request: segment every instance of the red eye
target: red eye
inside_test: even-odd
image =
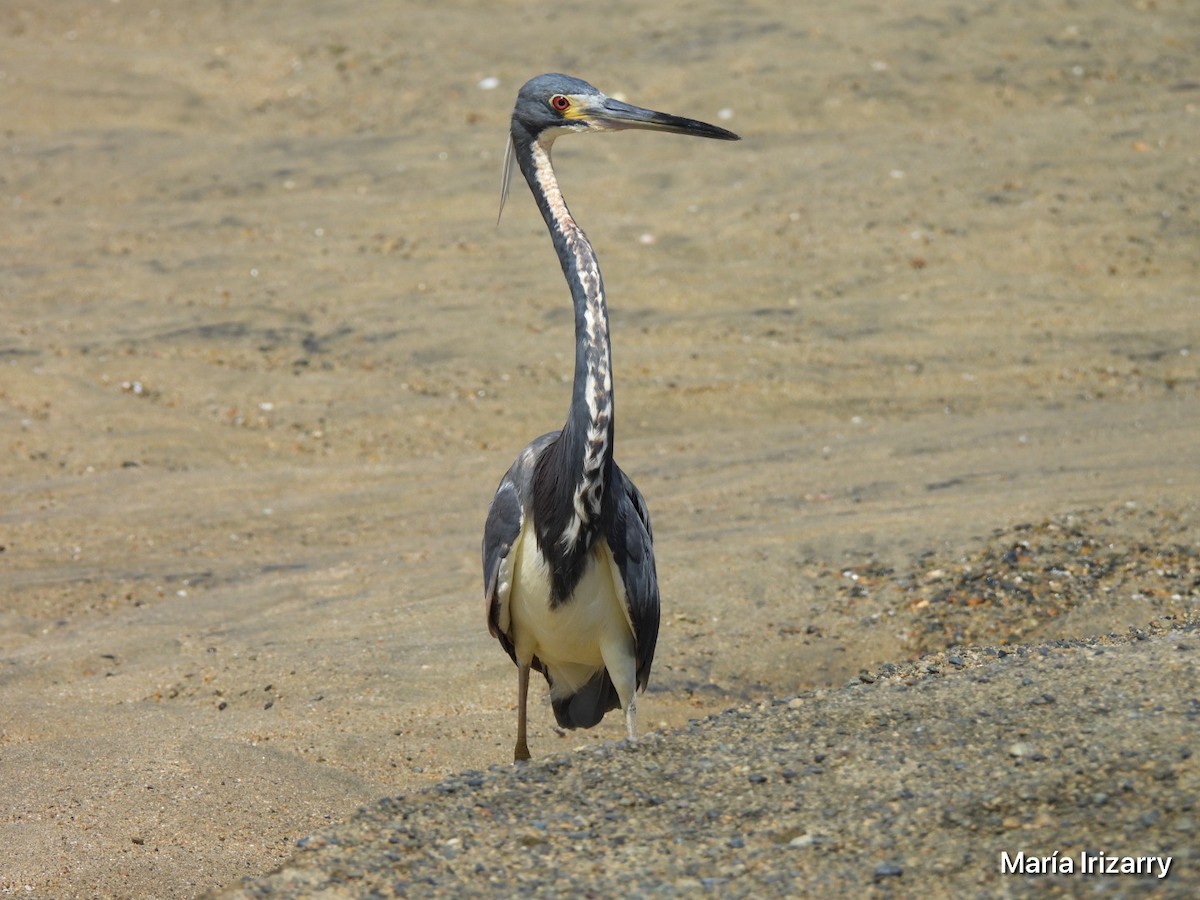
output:
[[[570,102],[566,96],[560,95],[554,95],[550,100],[550,105],[557,111],[562,112],[569,108]]]

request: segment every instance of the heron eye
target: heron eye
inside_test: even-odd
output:
[[[550,105],[556,110],[560,112],[565,111],[570,105],[570,101],[566,96],[560,95],[554,95],[550,100]]]

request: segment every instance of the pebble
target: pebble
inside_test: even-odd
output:
[[[877,880],[890,877],[899,877],[903,874],[903,870],[900,865],[893,863],[882,863],[875,868],[873,877]]]

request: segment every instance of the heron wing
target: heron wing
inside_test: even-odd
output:
[[[512,583],[512,561],[510,553],[520,534],[524,516],[516,485],[509,472],[500,483],[488,512],[482,545],[483,576],[485,589],[485,601],[489,632],[500,641],[507,653],[516,662],[514,645],[508,634],[508,606]]]
[[[650,516],[643,496],[630,479],[614,464],[614,477],[611,489],[615,500],[614,527],[610,530],[608,544],[623,582],[627,612],[633,628],[636,645],[637,677],[638,687],[644,689],[648,681],[657,641],[660,615],[660,602],[653,549],[653,537]]]
[[[525,517],[525,503],[537,458],[557,436],[557,431],[540,436],[525,447],[501,480],[488,512],[482,544],[484,595],[489,631],[498,639],[510,657],[517,663],[514,644],[509,634],[509,602],[513,580],[511,553],[520,536]],[[535,658],[533,668],[544,671],[540,661]]]

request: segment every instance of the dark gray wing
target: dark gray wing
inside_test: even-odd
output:
[[[500,640],[508,654],[515,659],[513,645],[500,626],[501,606],[507,602],[507,592],[511,585],[503,585],[502,571],[510,553],[519,536],[523,520],[523,513],[516,486],[507,473],[498,488],[489,509],[485,525],[482,547],[485,600],[489,632]]]
[[[509,555],[521,532],[529,487],[537,457],[556,436],[555,432],[540,437],[525,447],[502,479],[490,506],[485,524],[482,548],[484,594],[489,632],[498,639],[511,658],[516,662],[514,646],[500,624],[502,616],[506,619],[507,613],[501,608],[508,603],[508,592],[511,588],[511,574],[506,580],[504,576]]]
[[[626,608],[634,629],[637,687],[644,690],[648,683],[657,641],[660,615],[659,596],[653,551],[650,517],[642,494],[614,462],[603,532],[625,590]],[[563,728],[588,728],[598,724],[607,711],[620,707],[620,700],[607,669],[601,669],[587,684],[570,696],[551,700],[557,723]]]
[[[659,630],[660,602],[653,549],[653,538],[650,517],[643,495],[614,462],[611,489],[614,502],[613,526],[609,529],[608,540],[611,552],[624,584],[628,611],[633,624],[636,649],[638,687],[644,689],[648,682]]]

